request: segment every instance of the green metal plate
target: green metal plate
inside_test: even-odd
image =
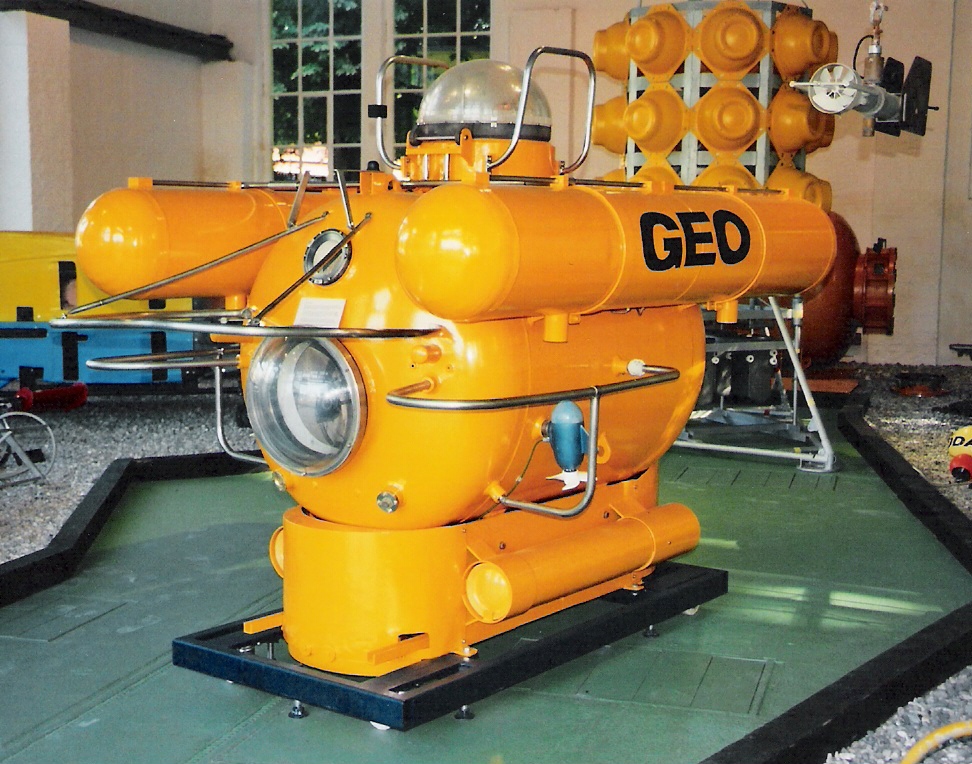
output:
[[[789,466],[674,452],[663,459],[661,499],[691,506],[702,520],[703,541],[684,561],[730,570],[730,593],[697,612],[662,624],[656,639],[632,636],[476,704],[476,719],[461,722],[448,716],[405,733],[377,730],[365,723],[312,708],[306,720],[288,719],[288,701],[169,665],[172,638],[274,608],[281,585],[266,559],[267,542],[290,498],[275,491],[267,475],[142,484],[130,490],[74,579],[0,610],[0,685],[11,702],[0,705],[0,762],[291,762],[618,762],[696,762],[732,743],[846,673],[972,599],[972,579],[844,443],[840,443],[842,471],[835,475],[802,474]],[[510,638],[534,638],[544,627],[534,623]]]

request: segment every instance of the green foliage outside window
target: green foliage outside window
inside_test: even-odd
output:
[[[362,160],[361,135],[362,86],[362,68],[368,73],[377,71],[380,61],[362,62],[362,28],[364,0],[271,0],[272,109],[275,175],[296,178],[307,166],[317,177],[330,176],[334,169],[359,170]],[[449,63],[489,57],[490,0],[366,0],[369,4],[381,2],[389,3],[393,14],[394,53],[437,59]],[[403,144],[408,131],[414,126],[424,90],[443,70],[396,66],[391,103],[395,143]]]

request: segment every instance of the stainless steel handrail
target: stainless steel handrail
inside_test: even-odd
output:
[[[533,502],[521,501],[509,498],[509,493],[496,499],[504,506],[547,516],[565,519],[579,515],[589,506],[593,498],[596,484],[596,465],[600,398],[605,395],[620,393],[652,385],[673,381],[679,378],[679,371],[671,367],[644,366],[645,376],[630,380],[602,385],[530,395],[474,400],[437,400],[411,397],[417,393],[432,389],[435,385],[429,380],[396,389],[386,395],[386,400],[393,405],[426,410],[447,411],[494,411],[538,405],[555,404],[563,400],[579,400],[586,399],[590,401],[590,431],[588,437],[586,487],[580,501],[572,507],[559,508]]]
[[[505,152],[500,158],[494,161],[487,160],[486,166],[487,172],[507,161],[512,154],[520,140],[534,66],[541,55],[550,54],[576,58],[584,62],[588,70],[587,116],[584,141],[579,157],[569,165],[562,167],[561,174],[567,174],[579,167],[585,160],[590,150],[592,131],[592,121],[595,96],[596,76],[593,62],[587,54],[577,50],[546,46],[542,46],[535,49],[529,56],[524,70],[520,98],[518,105],[513,135]]]
[[[163,331],[180,331],[230,336],[253,337],[331,338],[336,339],[393,339],[419,337],[439,332],[441,328],[407,329],[327,328],[297,325],[274,326],[207,323],[188,321],[149,319],[77,318],[64,318],[49,322],[56,328],[86,330],[91,329],[128,329],[133,328]]]
[[[142,371],[196,368],[234,368],[238,366],[239,358],[238,345],[231,348],[227,347],[160,353],[109,357],[90,359],[85,363],[88,368],[100,370],[123,371]]]
[[[220,446],[227,455],[237,460],[267,466],[267,462],[264,458],[237,451],[230,446],[225,436],[223,425],[222,384],[223,369],[217,365],[214,369],[214,383],[215,405],[216,428],[217,440]]]
[[[559,508],[533,502],[521,501],[509,498],[509,493],[497,499],[504,506],[562,519],[567,519],[577,516],[587,509],[594,497],[596,481],[596,468],[598,445],[599,411],[600,395],[596,393],[590,397],[590,429],[588,437],[586,483],[584,492],[579,502],[575,506],[564,508]]]
[[[386,59],[380,66],[376,76],[376,100],[374,105],[379,110],[376,118],[376,133],[377,149],[382,162],[387,166],[393,169],[401,170],[401,162],[393,159],[388,153],[384,143],[383,124],[385,117],[380,114],[384,96],[384,81],[387,70],[393,65],[400,64],[448,69],[449,65],[444,62],[431,59],[400,55],[395,55]]]
[[[603,396],[679,379],[679,371],[671,367],[655,366],[645,366],[646,375],[635,379],[601,385],[529,395],[482,399],[441,399],[412,397],[417,393],[434,389],[434,384],[429,379],[393,390],[386,394],[386,400],[394,405],[410,408],[439,411],[492,411],[540,405],[555,404],[563,400],[587,400],[593,395]]]

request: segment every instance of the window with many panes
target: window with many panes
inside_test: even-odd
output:
[[[359,171],[362,164],[361,126],[362,110],[362,82],[371,83],[383,59],[393,51],[375,49],[375,61],[363,58],[363,14],[378,13],[391,20],[392,47],[395,53],[436,59],[449,63],[489,57],[490,0],[271,0],[273,166],[275,179],[291,180],[308,170],[314,178],[331,178],[335,170]],[[443,70],[400,66],[395,69],[394,96],[391,100],[395,144],[403,147],[408,130],[414,125],[424,88]]]
[[[394,39],[395,53],[439,60],[451,65],[461,61],[488,58],[490,53],[490,0],[394,0]],[[396,146],[403,147],[408,132],[415,123],[424,88],[444,70],[431,67],[397,66],[395,73],[394,116],[394,132]]]
[[[292,179],[307,171],[315,178],[330,177],[335,169],[358,170],[361,162],[362,22],[362,0],[272,0],[271,15],[273,90],[273,166],[275,179]]]

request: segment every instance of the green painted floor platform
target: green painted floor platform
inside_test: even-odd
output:
[[[73,578],[0,609],[0,762],[26,762],[291,764],[445,762],[495,764],[554,762],[701,762],[770,722],[890,648],[972,602],[972,578],[845,441],[838,439],[841,472],[830,475],[801,474],[788,464],[747,461],[673,451],[662,462],[662,500],[682,502],[696,510],[703,527],[702,543],[683,561],[728,570],[730,593],[698,610],[659,625],[657,639],[634,635],[475,704],[472,721],[446,716],[405,733],[377,730],[367,723],[313,708],[305,719],[289,719],[290,701],[170,665],[172,638],[275,608],[281,585],[266,559],[267,540],[289,502],[264,474],[140,483],[129,487]]]

